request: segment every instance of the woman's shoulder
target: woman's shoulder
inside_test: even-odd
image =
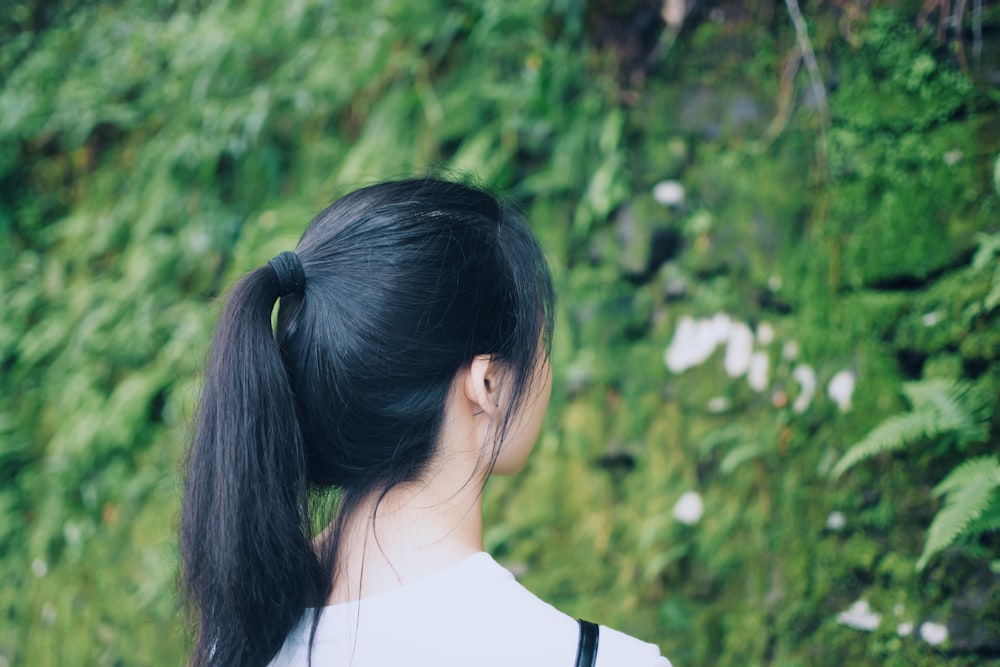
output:
[[[631,667],[671,667],[670,661],[666,658],[661,656],[659,648],[654,644],[646,642],[627,634],[602,625],[600,629],[596,667],[618,667],[624,665]]]
[[[445,666],[475,664],[484,667],[551,665],[572,665],[579,637],[578,622],[524,588],[509,571],[485,553],[480,553],[449,569],[391,593],[353,603],[324,608],[313,638],[313,665],[348,664],[358,667],[390,664],[420,656],[418,663]],[[658,647],[602,625],[599,640],[597,667],[670,667],[670,662],[660,657]],[[311,624],[304,618],[272,665],[306,665]]]
[[[483,573],[491,573],[497,582],[502,583],[504,592],[498,596],[502,599],[509,596],[511,600],[510,610],[520,610],[520,625],[534,628],[528,632],[548,634],[565,645],[568,634],[574,652],[579,631],[577,621],[535,595],[519,583],[512,574],[488,555],[484,554],[476,562]],[[658,646],[601,624],[596,667],[618,667],[625,665],[632,667],[671,667],[670,661],[661,656]],[[510,618],[511,614],[502,614]]]

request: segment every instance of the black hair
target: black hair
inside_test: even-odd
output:
[[[198,630],[191,665],[267,665],[308,607],[322,607],[332,589],[338,543],[345,516],[364,499],[420,477],[435,451],[447,396],[456,373],[482,353],[499,361],[507,376],[491,463],[512,419],[525,400],[540,354],[548,354],[554,298],[546,260],[523,218],[516,210],[476,187],[432,178],[375,184],[344,196],[314,218],[296,248],[305,276],[304,292],[281,297],[275,334],[270,317],[280,290],[274,269],[267,265],[249,273],[233,287],[214,339],[190,453],[180,527],[182,586]],[[331,535],[317,550],[311,528],[323,522],[310,514],[310,494],[333,491],[340,499]]]

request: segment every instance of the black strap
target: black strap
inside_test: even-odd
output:
[[[599,640],[599,626],[595,624],[582,619],[578,619],[580,631],[576,662],[576,667],[595,667]]]

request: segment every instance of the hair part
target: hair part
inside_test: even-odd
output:
[[[429,178],[378,184],[347,194],[315,217],[295,249],[306,277],[304,292],[281,298],[276,334],[271,327],[271,313],[280,293],[275,272],[269,265],[249,273],[233,288],[213,342],[191,450],[181,521],[182,584],[198,624],[192,665],[267,665],[308,606],[322,606],[331,591],[343,522],[364,498],[380,497],[399,484],[419,479],[436,451],[447,397],[456,373],[478,355],[487,354],[501,364],[505,384],[490,466],[513,420],[529,395],[540,352],[547,355],[552,332],[554,297],[546,261],[521,214],[479,188]],[[340,506],[322,549],[314,549],[309,494],[339,491]]]

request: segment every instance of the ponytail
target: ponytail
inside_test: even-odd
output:
[[[249,274],[234,287],[214,339],[189,459],[180,530],[183,590],[196,618],[196,642],[190,662],[195,667],[220,665],[263,666],[274,656],[306,607],[321,605],[330,583],[312,547],[308,516],[308,486],[302,430],[290,381],[271,327],[271,312],[280,292],[274,269],[266,266]]]
[[[368,499],[378,500],[397,485],[421,479],[434,456],[454,375],[482,353],[499,360],[510,375],[490,463],[529,393],[538,364],[540,338],[547,343],[552,328],[553,292],[544,258],[523,217],[482,190],[431,178],[377,184],[348,194],[317,215],[296,247],[246,276],[234,287],[214,340],[190,458],[181,521],[182,586],[198,624],[192,666],[265,666],[280,649],[284,639],[313,606],[313,635],[333,582],[345,524]],[[332,501],[310,522],[310,499]],[[279,296],[282,300],[276,339],[270,315]],[[309,526],[328,526],[314,548]]]

